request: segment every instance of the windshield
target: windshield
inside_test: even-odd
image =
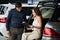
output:
[[[51,18],[52,15],[55,9],[56,5],[57,4],[53,1],[45,1],[41,2],[38,2],[40,3],[36,6],[39,7],[40,11],[41,11],[43,19],[44,18]]]
[[[40,8],[41,13],[43,18],[51,18],[52,15],[54,11],[54,8],[53,8],[44,7]]]

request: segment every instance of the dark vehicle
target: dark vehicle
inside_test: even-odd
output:
[[[42,40],[60,40],[60,6],[58,4],[57,7],[56,7],[52,16],[46,24],[44,28],[43,33]]]

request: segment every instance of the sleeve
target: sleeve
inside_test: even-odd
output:
[[[24,21],[26,22],[26,11],[24,11],[23,20]]]
[[[8,16],[6,22],[6,29],[9,30],[10,29],[10,25],[12,13],[11,10],[10,10],[8,14]]]

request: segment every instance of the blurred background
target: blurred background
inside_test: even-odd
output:
[[[57,5],[57,3],[60,5],[59,1],[60,2],[59,0],[0,0],[0,39],[3,40],[7,40],[8,38],[6,34],[6,26],[5,28],[6,23],[6,19],[10,10],[14,8],[15,8],[15,4],[13,4],[17,1],[21,2],[22,4],[23,9],[27,10],[26,11],[26,18],[28,22],[29,17],[30,17],[32,12],[31,9],[35,7],[38,7],[40,9],[43,19],[43,21],[44,27],[45,25],[52,16],[53,13]],[[33,18],[31,19],[29,24],[32,24]],[[44,40],[45,40],[45,39],[44,38]]]

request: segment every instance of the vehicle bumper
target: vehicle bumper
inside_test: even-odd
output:
[[[60,40],[60,38],[52,38],[43,36],[42,39],[43,40]]]

